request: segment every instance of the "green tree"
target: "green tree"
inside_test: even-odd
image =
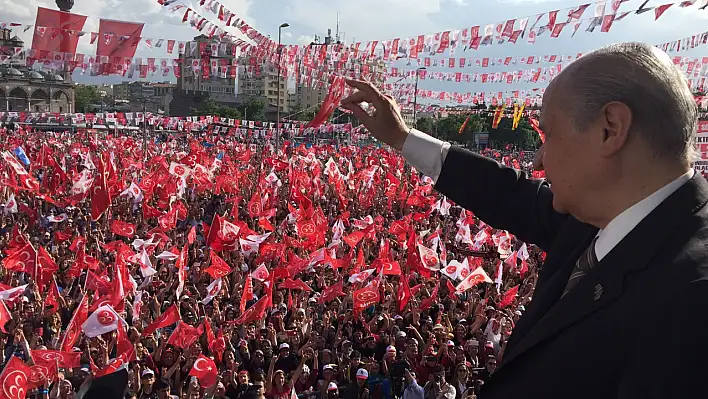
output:
[[[246,118],[249,120],[262,121],[266,120],[265,116],[266,102],[261,98],[255,97],[251,97],[245,102],[244,106],[246,113]]]
[[[540,139],[534,130],[529,126],[527,117],[522,117],[516,130],[512,130],[513,121],[511,117],[504,116],[496,129],[489,129],[491,146],[498,148],[509,144],[513,144],[526,149],[538,148],[540,145]],[[494,112],[490,112],[486,119],[491,127]]]
[[[100,101],[100,96],[95,86],[87,85],[77,85],[75,88],[75,109],[79,112],[84,113],[90,111],[89,106]]]
[[[416,124],[418,130],[431,134],[434,130],[434,120],[431,118],[424,117],[419,119],[418,120]]]
[[[239,119],[243,118],[240,112],[237,108],[233,108],[228,106],[219,105],[209,99],[202,102],[200,106],[192,109],[192,115],[213,115],[225,118]]]

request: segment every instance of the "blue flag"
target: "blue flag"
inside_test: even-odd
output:
[[[19,146],[13,150],[14,155],[26,166],[29,166],[31,163],[29,159],[21,146]]]
[[[220,152],[217,156],[216,158],[220,160],[223,160],[224,152]]]

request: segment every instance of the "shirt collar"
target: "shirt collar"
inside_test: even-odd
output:
[[[693,177],[695,171],[692,167],[690,170],[676,179],[627,209],[611,220],[606,227],[598,232],[595,247],[595,252],[599,262],[628,234],[647,216],[660,204],[680,187]]]

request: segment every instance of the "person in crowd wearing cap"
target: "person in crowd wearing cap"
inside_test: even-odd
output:
[[[369,388],[367,382],[369,375],[368,371],[364,368],[359,368],[356,372],[355,376],[356,380],[348,385],[344,393],[344,399],[370,399],[370,393]]]
[[[339,392],[338,385],[334,382],[329,382],[326,388],[326,393],[322,396],[328,399],[339,399]]]
[[[446,381],[444,368],[440,365],[437,366],[435,366],[431,374],[431,379],[424,385],[425,399],[456,399],[456,388]]]
[[[321,378],[317,383],[318,387],[318,391],[320,391],[322,397],[327,397],[327,391],[330,383],[335,380],[335,376],[336,372],[335,368],[336,364],[325,364],[322,369]]]
[[[286,381],[287,375],[284,370],[275,370],[275,366],[279,360],[279,356],[276,356],[271,362],[265,384],[266,396],[269,399],[289,399],[296,382],[298,379],[304,367],[306,361],[312,354],[308,352],[303,355],[297,367],[289,378]]]
[[[278,347],[279,351],[276,362],[275,367],[276,370],[283,370],[287,374],[291,372],[297,368],[298,364],[298,360],[296,354],[292,352],[290,346],[287,342],[283,342]]]
[[[140,373],[140,379],[138,392],[138,399],[159,399],[158,391],[155,386],[156,377],[154,371],[148,368],[144,368]]]

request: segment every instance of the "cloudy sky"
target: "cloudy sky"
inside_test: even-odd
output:
[[[221,0],[222,4],[262,33],[277,38],[278,25],[286,21],[291,26],[284,30],[283,44],[308,44],[314,35],[325,36],[328,28],[334,29],[339,15],[340,30],[346,42],[376,40],[387,40],[398,37],[408,37],[505,21],[509,19],[531,17],[531,25],[536,14],[580,6],[589,0],[577,0]],[[629,16],[613,25],[611,32],[602,34],[597,28],[594,33],[585,32],[585,24],[572,39],[571,28],[567,26],[560,38],[553,39],[546,33],[533,45],[522,39],[518,43],[488,46],[477,51],[457,52],[456,57],[489,57],[564,54],[575,54],[617,41],[641,41],[657,44],[684,38],[708,30],[708,10],[700,11],[699,6],[707,0],[698,0],[690,7],[680,8],[677,2],[656,22],[653,12]],[[88,16],[84,31],[97,31],[99,18],[144,22],[143,37],[190,40],[197,32],[187,24],[181,24],[182,13],[171,13],[153,0],[75,0],[74,12]],[[37,6],[56,8],[53,0],[0,0],[1,21],[34,24]],[[421,81],[421,88],[454,91],[495,91],[510,89],[506,84],[464,84],[449,82]],[[142,43],[136,56],[162,58],[168,56],[163,49],[148,49]],[[95,47],[89,44],[88,36],[80,40],[78,51],[88,54],[95,52]],[[620,11],[637,9],[645,0],[628,0],[621,5]],[[215,16],[199,7],[196,1],[181,1],[216,22]],[[678,55],[700,57],[706,54],[706,45]],[[659,6],[672,0],[650,0],[646,6]],[[19,35],[30,44],[32,31]],[[480,72],[475,67],[454,70],[465,72]],[[564,21],[568,11],[560,11],[558,21]],[[586,11],[584,17],[592,16],[594,5]],[[509,71],[520,68],[509,66],[502,70]],[[236,33],[236,28],[228,28],[231,32]]]

